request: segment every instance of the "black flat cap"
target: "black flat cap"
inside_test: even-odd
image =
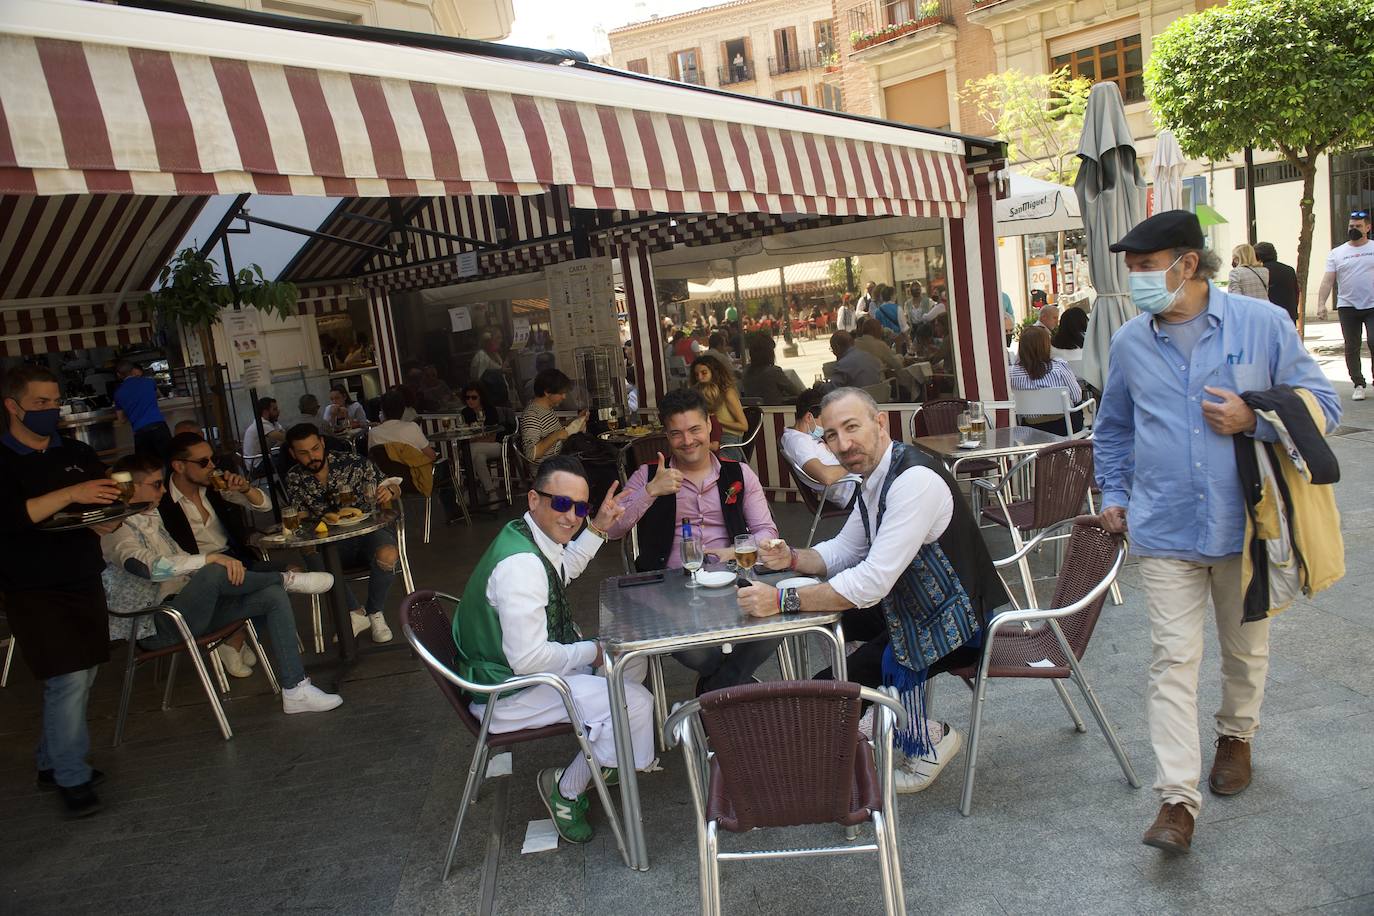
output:
[[[1205,247],[1204,238],[1198,218],[1194,213],[1183,210],[1171,210],[1155,214],[1135,226],[1121,239],[1110,246],[1110,252],[1146,253],[1176,248],[1201,249]]]

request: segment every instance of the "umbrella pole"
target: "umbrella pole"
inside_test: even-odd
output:
[[[798,353],[798,348],[793,338],[793,331],[790,312],[785,275],[785,267],[780,267],[779,272],[784,328],[784,338],[785,342],[783,353],[784,357],[796,357]]]

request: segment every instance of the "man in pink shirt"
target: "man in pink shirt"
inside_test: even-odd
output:
[[[640,550],[635,565],[641,570],[680,569],[681,520],[687,519],[702,532],[703,550],[723,561],[732,558],[734,536],[751,532],[759,544],[779,536],[764,493],[755,473],[745,464],[717,457],[709,449],[710,420],[707,404],[694,389],[673,391],[661,399],[659,409],[670,447],[671,457],[638,467],[626,485],[623,498],[624,514],[606,534],[614,540],[636,530]],[[738,643],[728,656],[716,647],[676,652],[678,661],[698,672],[697,694],[750,681],[753,671],[776,650],[778,640]]]

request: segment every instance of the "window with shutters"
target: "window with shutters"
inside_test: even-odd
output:
[[[787,102],[798,105],[807,105],[805,87],[797,87],[789,89],[780,90],[775,93],[776,100]]]
[[[817,85],[817,106],[823,109],[839,112],[844,111],[843,107],[841,87],[834,83],[822,82]]]
[[[648,66],[648,62],[646,58],[639,58],[627,62],[625,68],[626,70],[637,73],[646,75],[649,73]]]
[[[672,52],[669,57],[670,71],[671,78],[678,81],[698,85],[705,85],[700,66],[701,54],[700,49],[694,48]]]

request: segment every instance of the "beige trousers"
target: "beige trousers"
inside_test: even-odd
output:
[[[1222,696],[1214,721],[1217,735],[1249,740],[1257,731],[1269,660],[1269,621],[1242,624],[1241,559],[1237,556],[1211,565],[1170,559],[1140,558],[1139,566],[1145,590],[1153,650],[1147,692],[1147,709],[1151,741],[1158,765],[1154,788],[1164,803],[1182,803],[1196,816],[1202,802],[1198,786],[1201,773],[1197,691],[1209,594],[1214,609],[1221,656]]]

